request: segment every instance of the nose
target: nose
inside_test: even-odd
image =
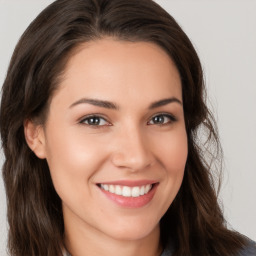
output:
[[[152,149],[150,145],[150,141],[148,140],[143,132],[138,129],[131,129],[124,131],[115,137],[115,149],[112,155],[112,161],[114,165],[120,168],[125,168],[130,170],[134,172],[144,170],[152,165],[154,161],[154,155]]]

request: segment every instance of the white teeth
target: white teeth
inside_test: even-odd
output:
[[[118,186],[118,184],[115,188],[115,194],[120,195],[122,195],[122,190],[121,186]]]
[[[140,195],[144,195],[145,193],[145,187],[143,185],[140,189]]]
[[[149,184],[145,186],[145,194],[147,194],[151,188],[152,186],[153,185]]]
[[[132,190],[132,197],[136,197],[140,196],[140,188],[138,187],[133,187]]]
[[[108,191],[109,189],[108,185],[104,184],[103,187],[104,190]],[[102,186],[102,185],[101,184],[101,186]]]
[[[122,196],[127,197],[131,197],[131,188],[127,186],[124,186],[122,190]]]
[[[115,193],[115,187],[112,185],[110,185],[109,188],[109,192],[114,193]]]
[[[121,195],[125,197],[138,197],[146,194],[151,190],[152,186],[152,184],[149,184],[142,186],[131,187],[127,186],[114,185],[100,184],[100,186],[103,190],[108,191],[117,195]]]

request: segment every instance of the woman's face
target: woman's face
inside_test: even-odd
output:
[[[109,39],[104,39],[83,44],[70,59],[67,64],[63,78],[51,101],[48,118],[42,131],[44,140],[44,156],[48,162],[54,186],[62,201],[65,226],[66,230],[75,229],[82,233],[87,232],[94,232],[116,239],[138,240],[159,231],[159,222],[177,194],[182,182],[187,155],[187,140],[182,102],[182,93],[181,82],[178,71],[170,58],[164,51],[154,44],[145,42],[126,42]]]

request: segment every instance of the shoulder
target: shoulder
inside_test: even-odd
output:
[[[239,252],[235,255],[233,256],[256,256],[256,242],[252,241],[253,240],[248,239],[246,244],[243,248],[239,250]],[[169,240],[166,246],[166,247],[162,253],[161,256],[168,256],[173,255],[174,251],[174,247],[172,242],[169,238]]]
[[[238,254],[235,256],[256,256],[256,243],[254,242],[255,241],[249,240],[247,244],[244,248],[240,250]]]

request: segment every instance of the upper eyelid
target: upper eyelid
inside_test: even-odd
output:
[[[85,120],[90,118],[95,117],[102,119],[109,124],[106,126],[108,126],[112,124],[106,119],[108,118],[106,118],[100,114],[90,114],[85,116],[84,116],[78,120],[78,123],[83,124]],[[94,125],[97,126],[105,126],[107,125]],[[88,126],[90,126],[89,124]]]
[[[177,117],[174,115],[170,113],[165,113],[161,112],[163,113],[159,113],[152,116],[151,117],[148,122],[149,122],[155,117],[159,116],[163,116],[167,117],[171,119],[171,122],[177,121]]]
[[[85,115],[78,119],[78,121],[82,121],[88,118],[93,117],[98,117],[104,119],[106,121],[107,121],[107,117],[106,119],[105,115],[97,113],[95,113],[91,114]]]
[[[173,113],[164,112],[161,112],[157,113],[150,117],[150,119],[151,119],[157,116],[162,116],[160,115],[164,116],[171,117],[174,119],[177,119],[176,115],[172,114]]]

